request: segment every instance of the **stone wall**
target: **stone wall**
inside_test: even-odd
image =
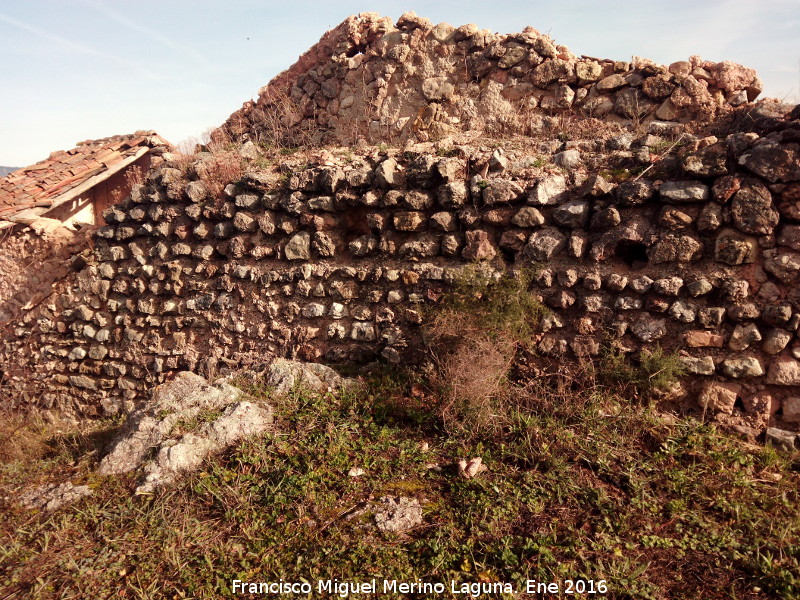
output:
[[[729,62],[704,61],[697,56],[664,67],[637,56],[630,63],[575,55],[570,50],[530,27],[517,34],[500,35],[470,24],[456,28],[445,23],[437,25],[408,12],[395,23],[374,13],[363,13],[349,18],[329,32],[291,67],[260,90],[258,101],[247,101],[215,134],[215,138],[297,145],[310,143],[350,145],[362,139],[375,143],[397,139],[433,140],[460,131],[485,131],[492,134],[536,132],[543,114],[574,114],[621,121],[708,121],[755,99],[763,87],[754,70]]]
[[[54,284],[68,275],[72,256],[88,247],[89,231],[65,228],[60,221],[47,218],[38,218],[29,225],[15,225],[0,231],[0,326],[17,318],[22,312],[36,305],[52,293]]]
[[[534,293],[553,311],[541,324],[535,350],[543,360],[592,356],[612,346],[630,354],[657,345],[683,354],[688,370],[682,397],[697,406],[759,426],[800,422],[800,341],[796,338],[800,317],[800,122],[778,118],[771,134],[733,132],[724,139],[695,137],[658,122],[649,134],[554,144],[548,141],[517,145],[437,148],[427,143],[402,152],[373,149],[357,155],[346,149],[289,157],[271,166],[247,149],[243,175],[212,199],[205,176],[215,155],[201,155],[193,165],[170,164],[152,172],[124,203],[108,210],[95,239],[95,261],[58,283],[58,294],[27,312],[6,331],[0,356],[5,394],[14,401],[81,415],[121,410],[178,369],[210,375],[243,366],[264,364],[275,354],[329,362],[413,359],[425,306],[433,305],[466,265],[478,260],[498,272],[528,267],[536,273]]]

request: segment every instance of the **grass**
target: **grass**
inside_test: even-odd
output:
[[[436,155],[440,157],[458,157],[461,152],[459,148],[455,147],[446,147],[444,148],[440,148],[436,151]]]
[[[607,348],[602,355],[595,370],[598,378],[610,384],[618,386],[625,390],[625,394],[631,394],[638,398],[648,399],[653,393],[666,391],[686,372],[685,366],[677,354],[665,352],[660,346],[656,346],[652,349],[643,349],[634,360],[630,360],[625,353],[613,348]]]
[[[621,183],[630,179],[640,174],[643,169],[642,167],[638,167],[630,169],[621,167],[614,167],[616,168],[605,169],[600,171],[599,174],[608,180],[617,183]]]
[[[454,582],[506,581],[523,591],[525,581],[606,580],[609,598],[796,598],[800,592],[800,513],[797,509],[799,457],[745,445],[698,421],[666,417],[599,387],[590,387],[561,373],[517,384],[515,409],[507,428],[491,437],[467,438],[446,434],[437,415],[436,400],[408,375],[384,372],[370,378],[367,388],[337,397],[295,393],[278,404],[278,431],[252,440],[207,463],[202,471],[151,497],[132,497],[133,477],[98,478],[89,474],[93,462],[76,460],[75,445],[57,436],[37,458],[8,460],[0,470],[0,495],[7,498],[31,483],[59,477],[91,482],[95,495],[52,514],[25,511],[5,500],[0,548],[0,586],[6,598],[213,598],[231,595],[232,581],[291,581],[391,579]],[[424,524],[404,534],[383,534],[373,527],[369,501],[387,494],[416,497],[423,506]],[[459,478],[454,462],[479,455],[490,469],[474,479]],[[357,479],[346,476],[350,467],[361,467],[366,473]],[[82,437],[83,453],[101,438]],[[267,393],[251,383],[248,392]]]
[[[545,166],[548,162],[544,157],[537,157],[531,162],[530,166],[534,167],[535,168],[541,168]]]

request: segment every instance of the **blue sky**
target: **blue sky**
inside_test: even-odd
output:
[[[3,0],[0,4],[0,54],[3,66],[0,93],[0,166],[25,166],[47,157],[51,151],[73,147],[77,141],[152,128],[175,144],[217,125],[320,38],[321,34],[355,12],[372,11],[395,18],[409,9],[436,22],[471,23],[503,33],[520,31],[529,24],[577,53],[625,61],[635,54],[667,64],[697,54],[708,60],[732,60],[757,69],[765,85],[764,95],[797,102],[800,89],[800,0],[586,1],[489,1],[341,0],[324,2],[233,0],[219,2],[200,0]]]

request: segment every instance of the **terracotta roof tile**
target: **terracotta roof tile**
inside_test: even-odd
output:
[[[63,194],[80,185],[90,178],[101,173],[136,153],[142,147],[170,146],[170,144],[151,131],[138,131],[133,134],[115,136],[97,140],[88,140],[78,143],[75,148],[65,151],[53,151],[48,158],[35,164],[15,171],[0,180],[0,219],[8,217],[28,208],[36,207],[49,207]]]

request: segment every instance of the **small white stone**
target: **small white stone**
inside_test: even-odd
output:
[[[482,460],[479,456],[468,461],[463,459],[459,463],[459,473],[465,478],[469,479],[473,478],[478,474],[488,469],[482,462]]]

